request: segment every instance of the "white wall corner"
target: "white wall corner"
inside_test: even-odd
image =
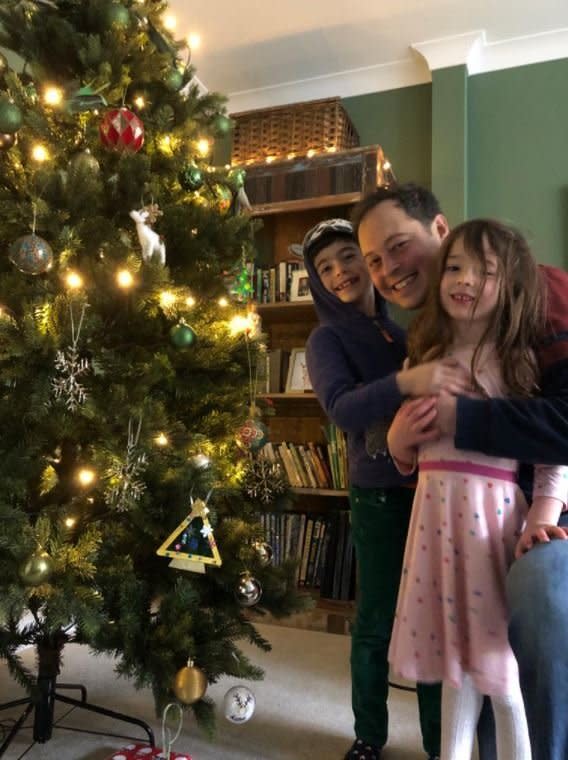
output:
[[[478,30],[463,34],[415,43],[410,46],[415,51],[425,60],[431,72],[438,69],[462,65],[466,65],[470,74],[477,73],[482,67],[483,54],[485,47],[485,31]]]

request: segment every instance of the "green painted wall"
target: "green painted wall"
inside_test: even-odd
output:
[[[361,145],[380,144],[391,163],[398,181],[414,181],[430,185],[431,175],[432,115],[431,86],[426,84],[372,94],[345,98],[342,102],[359,133]]]
[[[540,261],[568,268],[568,100],[565,95],[568,78],[568,59],[564,59],[469,77],[469,199],[468,216],[493,215],[512,221],[528,236]]]
[[[434,70],[432,80],[432,189],[438,198],[443,199],[443,208],[451,225],[461,222],[467,214],[468,176],[467,154],[468,150],[468,77],[466,65]]]

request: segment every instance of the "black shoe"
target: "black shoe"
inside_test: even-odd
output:
[[[356,739],[351,747],[344,757],[344,760],[380,760],[381,753],[381,749],[375,745],[369,744],[360,739]]]

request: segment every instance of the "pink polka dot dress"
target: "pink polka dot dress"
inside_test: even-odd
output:
[[[389,657],[394,673],[407,679],[424,682],[446,681],[459,688],[464,673],[470,674],[479,692],[492,696],[511,694],[518,679],[517,665],[507,638],[507,614],[505,594],[505,577],[514,557],[514,549],[526,517],[527,503],[516,481],[517,461],[454,449],[452,438],[446,437],[421,448],[418,458],[419,476],[407,541]],[[535,494],[555,496],[565,501],[567,489],[566,468],[539,467],[535,482]],[[478,381],[491,397],[503,395],[498,358],[487,349],[479,365]],[[465,367],[469,367],[472,353],[465,349],[452,352]]]

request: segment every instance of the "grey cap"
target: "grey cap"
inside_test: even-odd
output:
[[[340,218],[334,218],[320,222],[310,229],[305,236],[302,245],[304,258],[312,258],[320,251],[334,240],[338,238],[346,238],[356,242],[355,236],[352,224],[347,220]]]

